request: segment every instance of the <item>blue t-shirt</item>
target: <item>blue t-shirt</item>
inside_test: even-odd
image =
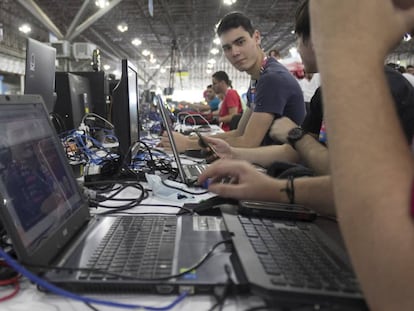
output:
[[[286,67],[273,58],[269,56],[253,91],[252,84],[249,88],[247,94],[247,106],[255,112],[264,112],[287,117],[291,119],[296,123],[301,125],[305,116],[305,106],[303,97],[303,93],[299,85],[294,76],[290,73]],[[267,134],[261,145],[267,145],[275,143]]]
[[[210,107],[211,111],[215,111],[218,110],[220,102],[220,99],[217,97],[215,97],[215,98],[208,102],[208,104]]]

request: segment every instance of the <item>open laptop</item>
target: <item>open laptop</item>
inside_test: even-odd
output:
[[[87,205],[73,176],[60,141],[51,125],[42,98],[35,95],[19,96],[0,96],[0,183],[1,204],[0,216],[20,261],[34,271],[40,273],[39,267],[57,267],[43,272],[45,280],[73,291],[147,292],[168,294],[186,290],[196,293],[211,292],[229,282],[224,266],[231,266],[230,257],[232,253],[225,243],[217,247],[212,257],[192,272],[181,277],[167,278],[193,266],[217,243],[226,240],[221,218],[202,216],[156,216],[152,215],[114,216],[91,216]],[[239,284],[237,273],[232,270],[233,284]],[[58,268],[73,269],[69,271]]]
[[[176,163],[178,172],[181,182],[189,186],[193,186],[197,184],[198,177],[199,177],[206,167],[206,165],[202,164],[187,164],[183,165],[181,161],[179,153],[174,139],[171,119],[170,119],[168,111],[160,95],[156,95],[154,99],[159,107],[165,130],[167,133],[170,143],[174,159]]]

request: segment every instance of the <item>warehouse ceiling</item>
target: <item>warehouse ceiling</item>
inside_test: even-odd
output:
[[[221,49],[213,43],[215,36],[214,27],[221,17],[231,11],[241,11],[250,17],[262,36],[262,46],[265,51],[275,48],[281,51],[282,56],[288,57],[290,48],[295,45],[295,37],[292,32],[294,16],[299,0],[239,0],[231,5],[225,5],[222,0],[108,0],[109,5],[103,8],[98,8],[93,0],[0,0],[0,24],[3,30],[0,52],[7,50],[8,54],[23,55],[26,35],[45,43],[51,40],[66,41],[73,47],[74,43],[91,42],[101,50],[101,65],[110,65],[110,69],[104,70],[109,73],[120,66],[120,59],[126,58],[132,61],[138,67],[141,81],[147,88],[157,84],[162,87],[173,86],[177,88],[202,88],[210,82],[211,72],[225,69],[233,80],[246,80],[248,75],[235,71],[223,57]],[[68,57],[59,58],[59,66],[65,70],[91,70],[90,60],[74,59],[73,53]],[[24,23],[28,23],[32,29],[31,34],[23,35],[17,28]],[[400,48],[402,52],[413,51],[411,44]],[[120,24],[128,27],[127,31],[121,32],[116,28]],[[219,53],[214,55],[210,52],[213,47],[218,47]],[[142,42],[137,47],[131,43],[136,38]],[[152,54],[146,57],[141,53],[146,49]],[[216,63],[212,65],[207,64],[212,58]]]

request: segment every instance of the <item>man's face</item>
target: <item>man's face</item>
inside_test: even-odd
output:
[[[214,99],[215,95],[215,93],[213,89],[211,88],[207,88],[206,91],[206,97],[209,102],[211,100]]]
[[[253,37],[242,27],[237,27],[229,30],[223,33],[220,37],[221,44],[226,57],[234,67],[240,71],[250,71],[255,65],[257,61],[258,56],[260,49],[259,47],[260,43],[260,35],[258,31],[254,32]]]
[[[301,57],[304,66],[307,73],[315,73],[318,71],[317,68],[315,52],[314,53],[312,42],[310,38],[305,41],[304,41],[302,36],[299,36],[297,40],[298,46],[298,51]]]

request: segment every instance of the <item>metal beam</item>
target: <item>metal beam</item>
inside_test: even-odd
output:
[[[92,0],[84,0],[84,1],[81,7],[77,13],[75,17],[67,30],[65,37],[65,38],[68,37],[72,35],[75,28],[78,24],[79,20],[84,14],[86,10],[88,5],[91,1]]]
[[[74,32],[72,32],[72,34],[66,38],[68,41],[72,41],[73,39],[79,35],[86,29],[94,23],[108,12],[123,0],[114,0],[110,2],[110,4],[106,7],[101,9],[91,16],[84,22],[76,28]]]
[[[34,0],[16,0],[24,7],[35,17],[51,32],[61,41],[64,37],[60,30],[57,27],[43,11],[35,2]]]

